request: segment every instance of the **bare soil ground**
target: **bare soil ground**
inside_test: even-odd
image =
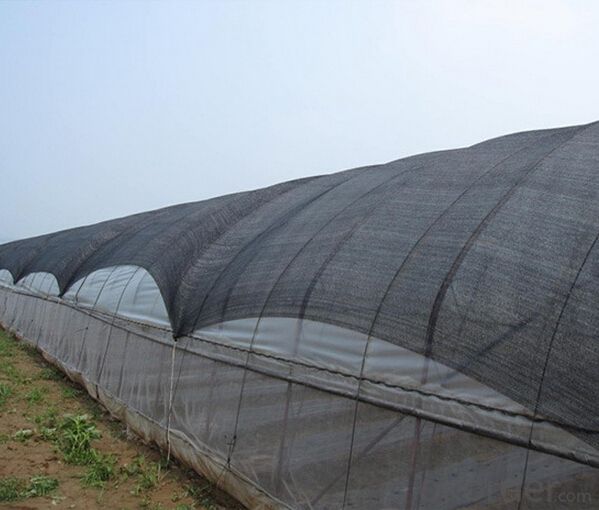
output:
[[[15,509],[44,509],[48,508],[81,509],[165,509],[188,510],[244,509],[241,505],[190,470],[185,469],[172,461],[167,465],[159,452],[133,437],[81,388],[44,360],[37,351],[0,329],[0,507]]]

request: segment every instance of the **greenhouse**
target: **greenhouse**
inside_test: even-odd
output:
[[[599,507],[599,122],[586,125],[520,133],[489,140],[467,148],[422,154],[387,163],[282,183],[270,187],[171,207],[0,245],[0,321],[4,327],[32,344],[145,440],[153,442],[219,485],[250,508],[433,510],[459,509],[518,510]]]

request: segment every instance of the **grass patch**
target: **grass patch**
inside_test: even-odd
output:
[[[26,487],[22,480],[20,480],[14,477],[9,477],[5,478],[0,478],[0,502],[8,502],[17,500],[23,498],[24,491]]]
[[[29,405],[33,405],[41,403],[44,399],[44,395],[47,393],[47,389],[43,388],[35,387],[30,390],[26,395],[25,398]]]
[[[61,381],[64,379],[64,375],[57,369],[51,366],[45,367],[41,369],[39,376],[40,379],[52,381]]]
[[[153,462],[149,461],[142,455],[135,458],[131,464],[123,466],[121,470],[125,475],[127,477],[137,477],[134,491],[137,495],[157,487],[163,477],[162,470],[163,466],[161,462]]]
[[[6,360],[2,360],[0,364],[0,370],[8,380],[15,384],[20,385],[26,383],[26,379],[14,365]]]
[[[16,344],[15,340],[8,335],[4,334],[0,336],[0,357],[4,358],[11,357],[15,356]]]
[[[41,427],[54,428],[58,427],[58,410],[54,407],[48,407],[44,412],[34,417],[34,422]]]
[[[84,393],[82,391],[73,387],[68,386],[68,387],[63,388],[62,393],[62,395],[66,398],[74,399],[77,398],[81,397]]]
[[[20,350],[35,361],[38,362],[39,358],[39,353],[36,347],[24,341],[18,341],[18,339],[16,344]]]
[[[159,463],[150,462],[143,466],[141,471],[138,476],[138,482],[136,486],[137,491],[140,492],[153,489],[159,484],[161,477],[161,468]]]
[[[2,383],[0,383],[0,409],[2,408],[8,399],[12,394],[12,389],[9,385]]]
[[[216,510],[217,507],[214,504],[214,486],[208,483],[203,485],[188,485],[187,490],[188,494],[200,505],[206,509],[204,510]]]
[[[23,375],[14,365],[13,361],[16,357],[17,352],[25,349],[20,345],[26,345],[10,335],[2,334],[0,337],[0,373],[2,374],[12,382],[20,385],[23,384],[27,384],[31,382],[31,378]]]
[[[117,461],[117,459],[115,455],[101,453],[93,449],[93,459],[89,464],[87,471],[82,480],[83,484],[90,487],[103,488],[106,482],[113,478],[115,474],[115,468]]]
[[[39,432],[42,439],[46,441],[53,442],[54,442],[58,439],[57,430],[56,428],[48,427],[41,427]]]
[[[40,475],[32,477],[29,480],[12,477],[0,478],[0,502],[8,502],[35,497],[48,495],[58,487],[59,483],[55,478]]]
[[[56,442],[58,439],[58,425],[59,427],[58,411],[53,407],[49,407],[42,413],[34,417],[34,421],[38,426],[39,433],[42,439],[52,442]]]
[[[30,479],[29,483],[29,487],[27,491],[27,497],[33,497],[44,496],[50,493],[58,487],[59,483],[57,479],[45,476],[35,476]]]

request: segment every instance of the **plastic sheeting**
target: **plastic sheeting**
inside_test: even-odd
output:
[[[58,299],[7,287],[0,289],[0,305],[3,326],[28,339],[145,439],[167,448],[167,428],[173,453],[233,494],[250,508],[357,509],[528,509],[549,510],[565,508],[594,509],[599,498],[599,469],[519,446],[313,387],[306,384],[270,375],[256,367],[246,367],[231,361],[238,353],[235,346],[218,345],[186,336],[174,345],[165,329],[74,306]],[[175,385],[170,396],[171,346],[175,345]]]
[[[196,330],[192,337],[232,347],[242,354],[230,358],[231,362],[245,363],[247,367],[260,369],[279,377],[297,380],[324,389],[409,413],[525,445],[531,439],[536,448],[581,460],[599,466],[599,451],[563,429],[556,423],[532,412],[504,395],[456,370],[421,355],[382,340],[336,326],[305,320],[263,317],[259,319],[243,319]],[[535,433],[530,437],[531,426]]]
[[[13,283],[13,279],[12,275],[8,270],[4,269],[0,269],[0,285],[12,285]]]
[[[59,292],[58,282],[53,274],[45,272],[36,272],[29,274],[17,282],[18,287],[19,286],[37,293],[48,295],[58,296]]]
[[[120,266],[105,268],[94,272],[75,282],[63,296],[64,299],[84,308],[90,308],[111,314],[115,314],[132,319],[144,321],[154,324],[169,326],[168,315],[160,292],[152,276],[145,270],[138,266]]]

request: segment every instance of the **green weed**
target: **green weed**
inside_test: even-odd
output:
[[[54,428],[58,427],[58,413],[57,409],[53,407],[49,407],[42,413],[34,417],[34,422],[42,428]]]
[[[44,476],[35,476],[30,479],[29,486],[26,492],[27,497],[31,497],[44,496],[48,494],[57,488],[59,484],[58,480],[50,477]]]
[[[213,494],[214,486],[210,484],[206,484],[199,486],[194,484],[187,486],[187,491],[190,496],[199,504],[207,510],[215,510],[216,508],[214,503]]]
[[[39,354],[37,349],[35,346],[23,341],[17,341],[16,344],[20,350],[30,357],[31,357],[37,360]]]
[[[53,367],[45,367],[40,370],[39,378],[44,380],[59,381],[63,380],[64,378],[63,374],[57,369]]]
[[[39,404],[43,399],[46,392],[47,394],[47,388],[37,388],[37,387],[32,389],[26,394],[25,398],[30,405]]]
[[[2,334],[0,337],[0,357],[6,358],[7,357],[13,357],[15,353],[15,342],[8,338],[7,334]]]
[[[77,398],[82,395],[82,391],[78,389],[69,386],[64,388],[63,387],[62,393],[63,397],[68,398],[73,398],[71,399]]]
[[[117,460],[114,455],[100,453],[99,451],[93,450],[92,459],[86,473],[82,480],[85,485],[98,488],[103,488],[106,482],[113,478],[115,473],[115,467]]]
[[[93,461],[94,455],[94,451],[91,446],[91,442],[96,439],[100,438],[100,434],[95,425],[91,423],[87,415],[78,415],[74,416],[67,416],[63,421],[60,427],[60,434],[58,440],[58,445],[64,456],[66,462],[74,464],[84,465]]]
[[[138,482],[137,486],[140,492],[143,490],[147,490],[155,488],[158,484],[160,480],[161,475],[160,466],[156,463],[150,463],[140,474],[138,478]]]
[[[12,389],[9,385],[2,383],[0,383],[0,408],[5,404],[8,399],[12,394]]]
[[[42,427],[40,430],[40,434],[42,438],[43,439],[47,441],[53,442],[53,441],[57,440],[58,437],[56,428]]]
[[[14,477],[9,477],[5,478],[0,478],[0,502],[7,502],[14,501],[23,497],[22,495],[25,488],[23,481],[18,479]]]
[[[25,383],[27,378],[23,376],[19,370],[11,363],[4,361],[0,365],[0,371],[12,382],[20,385]]]
[[[155,488],[159,483],[161,479],[161,464],[157,462],[149,462],[142,454],[134,459],[131,464],[123,466],[122,471],[129,476],[137,476],[137,482],[134,491],[137,494]]]
[[[0,479],[0,502],[7,502],[34,497],[45,496],[57,488],[59,484],[58,480],[45,476],[34,476],[27,480],[10,477]]]
[[[32,437],[33,437],[34,432],[30,429],[21,429],[15,433],[13,437],[18,441],[21,442],[25,442]]]

